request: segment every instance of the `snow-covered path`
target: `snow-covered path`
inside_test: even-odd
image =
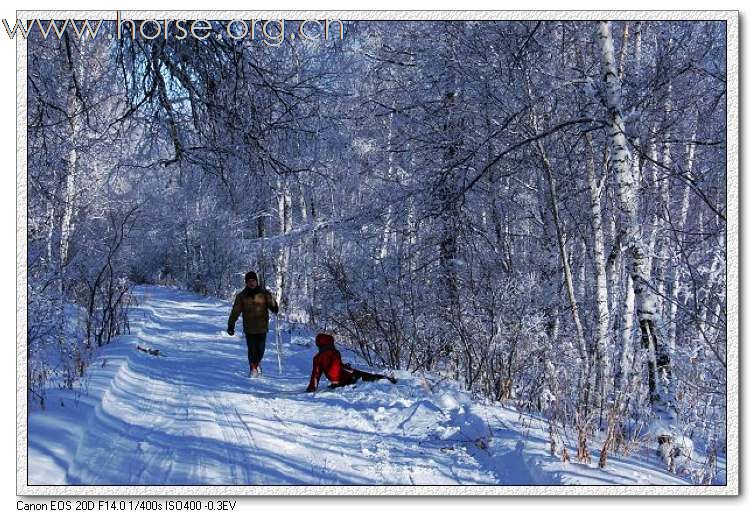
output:
[[[685,483],[657,468],[620,461],[603,472],[588,466],[561,464],[547,455],[543,431],[531,422],[524,431],[518,414],[510,409],[474,404],[460,391],[427,383],[404,372],[397,386],[386,381],[358,385],[332,391],[322,386],[316,395],[305,393],[314,349],[311,332],[286,328],[282,331],[284,374],[278,374],[274,331],[269,334],[261,379],[248,379],[244,335],[228,336],[224,333],[230,304],[173,289],[141,286],[137,291],[140,305],[132,310],[130,333],[102,349],[89,370],[86,393],[76,402],[63,391],[54,394],[47,410],[29,415],[29,484],[159,485],[351,485],[398,484],[402,485],[614,483],[651,484]],[[161,350],[158,358],[136,350],[136,346]]]
[[[465,483],[497,483],[493,475],[478,472],[473,458],[426,447],[419,436],[401,430],[403,421],[387,416],[398,408],[417,413],[423,407],[413,407],[387,382],[378,386],[360,386],[339,392],[320,389],[315,395],[304,393],[314,352],[311,336],[296,336],[284,331],[284,375],[278,374],[274,331],[269,334],[262,378],[247,379],[246,348],[242,336],[228,337],[224,331],[230,306],[177,290],[145,287],[139,290],[140,306],[132,312],[131,335],[120,338],[92,366],[88,397],[82,403],[93,402],[88,418],[66,472],[66,484],[163,485],[360,484]],[[136,346],[160,350],[160,358],[135,351]],[[413,424],[435,422],[415,415]]]

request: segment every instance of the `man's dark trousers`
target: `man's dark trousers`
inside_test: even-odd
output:
[[[245,334],[248,351],[248,357],[250,368],[251,369],[253,365],[258,366],[262,359],[265,351],[266,339],[266,333],[260,334]]]

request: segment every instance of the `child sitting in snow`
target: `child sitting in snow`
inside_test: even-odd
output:
[[[311,378],[306,392],[314,392],[317,388],[321,376],[323,372],[331,383],[329,388],[334,388],[356,383],[360,379],[364,381],[374,381],[382,379],[387,379],[395,384],[396,380],[394,378],[383,375],[369,373],[352,368],[349,364],[343,364],[341,358],[340,352],[334,347],[334,340],[331,335],[323,333],[319,333],[316,337],[315,341],[319,351],[315,356],[313,360],[313,368]]]

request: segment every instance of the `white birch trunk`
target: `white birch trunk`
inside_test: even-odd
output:
[[[383,229],[379,257],[380,260],[384,260],[388,257],[390,245],[392,238],[393,227],[394,221],[393,207],[392,205],[388,207],[388,212],[386,215],[386,222]]]
[[[75,374],[76,367],[72,349],[66,338],[66,328],[65,305],[66,301],[65,282],[65,268],[69,261],[70,243],[74,232],[77,198],[77,188],[79,159],[77,146],[81,144],[81,118],[83,107],[77,93],[77,80],[76,75],[80,70],[82,59],[80,46],[78,64],[73,63],[73,51],[70,47],[67,34],[61,44],[62,57],[67,75],[66,80],[71,81],[68,85],[67,111],[70,145],[67,156],[63,211],[61,219],[60,238],[58,249],[59,255],[57,288],[58,294],[56,302],[58,334],[58,344],[62,355],[68,358],[71,362],[66,363],[66,384],[71,385]]]
[[[650,228],[650,233],[648,237],[648,254],[649,268],[652,273],[655,263],[657,237],[659,230],[660,223],[657,209],[653,211]],[[651,161],[649,165],[650,171],[650,177],[651,183],[655,188],[659,183],[658,167],[656,164],[658,161],[658,153],[656,144],[652,143],[650,147],[650,157]],[[655,125],[652,130],[654,132],[658,129]]]
[[[608,297],[604,236],[602,221],[601,200],[601,186],[596,178],[591,138],[589,134],[585,135],[587,156],[586,169],[591,205],[591,224],[593,232],[593,259],[595,267],[596,297],[596,308],[598,317],[595,347],[596,355],[596,369],[598,376],[597,384],[601,397],[605,396],[609,374],[609,367],[606,350],[609,344],[609,325],[610,319]]]
[[[625,73],[625,65],[627,53],[628,44],[629,36],[629,28],[630,22],[626,21],[624,24],[618,62],[618,74],[619,80],[623,80]]]
[[[669,291],[670,304],[668,314],[668,333],[669,352],[673,355],[676,350],[676,345],[677,331],[676,320],[681,276],[679,266],[671,266],[670,271],[671,276],[670,283],[670,293]],[[682,200],[677,224],[679,229],[684,232],[686,228],[690,201],[690,186],[689,181],[693,181],[693,172],[696,147],[695,143],[690,143],[687,147],[685,169],[688,181],[685,186],[682,196]],[[691,139],[694,141],[697,133],[693,131]]]
[[[299,267],[301,267],[302,293],[303,298],[300,302],[308,318],[308,323],[312,324],[312,286],[313,282],[312,273],[313,268],[312,259],[314,255],[314,248],[313,244],[314,238],[314,220],[310,218],[307,199],[304,192],[304,188],[300,188],[300,210],[302,225],[306,228],[309,224],[313,224],[313,229],[304,235],[300,244],[301,256]]]
[[[386,221],[383,231],[379,256],[380,260],[384,260],[388,255],[394,229],[394,217],[393,206],[389,205]],[[388,135],[387,139],[388,153],[388,166],[387,177],[392,180],[394,172],[394,154],[392,150],[393,129],[394,111],[392,111],[388,120]],[[391,107],[395,110],[396,104],[395,99]]]
[[[80,144],[81,126],[79,113],[80,109],[80,104],[72,91],[69,101],[70,132],[71,136],[67,162],[63,212],[60,231],[60,265],[62,269],[68,264],[71,237],[74,231],[77,196],[77,186],[78,152],[76,146]]]
[[[624,239],[629,252],[628,271],[633,278],[637,309],[637,314],[643,338],[643,343],[649,355],[649,388],[653,410],[660,420],[669,421],[672,416],[669,410],[670,401],[664,394],[657,380],[655,366],[655,345],[657,321],[657,302],[652,286],[649,256],[641,236],[641,232],[637,214],[637,198],[639,186],[632,172],[630,155],[625,135],[624,122],[621,110],[621,86],[618,80],[610,22],[600,21],[598,25],[597,41],[601,56],[603,78],[606,91],[606,104],[610,126],[611,168],[616,177],[618,185],[618,202]]]
[[[69,152],[66,181],[64,210],[61,222],[60,241],[60,262],[61,268],[65,268],[68,262],[71,236],[75,227],[74,217],[76,198],[76,172],[77,154],[75,149]]]
[[[286,291],[288,287],[288,279],[290,255],[290,244],[284,237],[278,251],[277,264],[276,287],[278,302],[282,310],[285,309],[287,300]],[[289,234],[292,225],[291,200],[291,194],[286,180],[278,179],[278,217],[281,236],[285,237]]]
[[[53,242],[55,227],[55,205],[53,201],[49,201],[47,209],[47,217],[48,223],[47,234],[46,257],[48,266],[52,266],[53,262]]]
[[[633,283],[631,275],[627,275],[624,308],[622,319],[621,332],[621,348],[619,373],[616,380],[615,389],[617,397],[623,396],[628,386],[628,378],[632,365],[632,356],[634,349],[634,345],[632,337],[634,324],[635,298]]]
[[[661,220],[670,226],[671,202],[670,186],[668,176],[669,172],[672,168],[671,144],[669,142],[671,138],[670,128],[672,87],[669,83],[665,106],[666,124],[667,128],[664,134],[664,142],[662,146],[662,160],[664,171],[659,183],[661,202]],[[668,277],[670,240],[667,231],[663,231],[659,237],[657,243],[660,247],[658,251],[657,277],[664,279]],[[663,378],[665,382],[670,382],[671,366],[671,356],[667,333],[658,342],[657,356],[660,363],[659,373]],[[660,280],[657,287],[660,299],[667,300],[666,289],[666,281]],[[668,322],[669,311],[666,307],[666,303],[659,303],[659,317]],[[672,299],[670,304],[674,304]]]
[[[634,71],[635,77],[639,77],[641,73],[642,69],[642,30],[643,22],[639,21],[635,23],[634,33],[635,39],[635,46],[634,50],[635,56]]]

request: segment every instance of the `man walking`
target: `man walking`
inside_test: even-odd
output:
[[[227,333],[232,336],[235,332],[235,323],[241,313],[248,351],[248,357],[250,369],[250,377],[258,377],[261,373],[260,363],[264,354],[269,321],[268,311],[278,314],[279,309],[278,305],[272,294],[266,289],[258,284],[257,273],[249,271],[245,276],[245,288],[236,295],[228,322]]]

